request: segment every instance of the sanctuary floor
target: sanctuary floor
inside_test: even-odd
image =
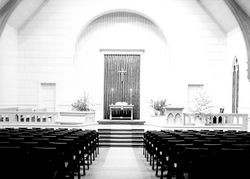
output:
[[[100,148],[100,153],[96,159],[90,167],[90,170],[87,170],[86,176],[84,176],[84,178],[91,179],[155,179],[155,171],[152,170],[150,165],[149,164],[146,160],[142,153],[142,148],[128,148],[130,147],[123,148],[115,147],[111,147],[109,148]]]

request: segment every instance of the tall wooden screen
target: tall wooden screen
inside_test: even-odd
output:
[[[136,54],[105,54],[104,57],[104,114],[104,119],[109,119],[110,112],[109,109],[109,105],[118,102],[126,102],[134,105],[134,110],[133,115],[135,120],[140,118],[140,55]]]
[[[239,68],[238,59],[235,57],[233,65],[233,74],[232,78],[233,78],[232,83],[233,87],[232,85],[232,113],[238,113],[239,99]]]

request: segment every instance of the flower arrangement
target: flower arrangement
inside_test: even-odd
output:
[[[159,100],[150,100],[150,106],[154,109],[155,113],[155,115],[164,115],[165,111],[165,108],[170,104],[167,104],[167,100],[165,99],[161,99]]]
[[[91,111],[91,105],[90,100],[88,95],[84,92],[84,95],[79,97],[76,101],[77,102],[75,102],[72,104],[71,105],[74,111]]]

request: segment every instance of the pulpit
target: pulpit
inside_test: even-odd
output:
[[[133,120],[133,111],[134,105],[130,105],[125,102],[118,102],[114,105],[109,105],[110,111],[110,120],[117,119],[128,119]]]

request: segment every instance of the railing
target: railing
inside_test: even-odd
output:
[[[58,113],[56,112],[42,112],[24,111],[1,111],[0,114],[0,123],[4,122],[11,123],[54,123],[58,117]]]
[[[11,111],[8,110],[4,111],[0,111],[0,125],[5,123],[6,124],[33,124],[46,124],[67,123],[74,124],[87,123],[91,123],[95,122],[95,113],[94,111],[80,112],[56,112],[36,111]]]
[[[183,125],[187,126],[190,125],[197,125],[214,126],[228,126],[237,127],[241,129],[242,130],[247,130],[248,128],[248,114],[237,114],[227,113],[207,114],[203,114],[199,116],[198,116],[194,114],[187,113],[183,113]]]

